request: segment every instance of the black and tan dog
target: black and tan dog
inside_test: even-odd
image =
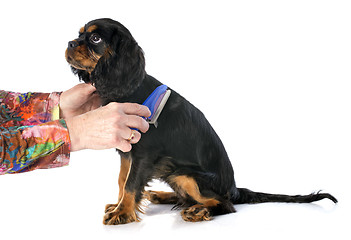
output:
[[[298,195],[294,196],[260,193],[236,187],[233,169],[223,144],[203,114],[195,107],[176,92],[172,90],[171,96],[158,120],[158,129],[151,125],[149,131],[143,135],[139,143],[135,144],[130,152],[126,153],[120,152],[121,158],[121,167],[119,177],[119,198],[117,203],[107,205],[103,223],[111,225],[139,221],[136,211],[141,211],[140,202],[145,197],[154,203],[164,203],[175,204],[182,209],[181,214],[183,219],[187,221],[197,221],[210,220],[212,216],[236,212],[232,204],[249,203],[276,202],[284,202],[307,203],[327,198],[335,202],[338,202],[332,195],[325,193],[317,193],[304,196]],[[159,86],[160,82],[146,73],[144,55],[142,50],[132,36],[128,29],[118,22],[110,19],[98,19],[88,23],[80,29],[78,38],[69,42],[66,52],[66,58],[75,74],[85,82],[94,84],[105,105],[111,102],[129,102],[142,103],[155,88]],[[149,181],[154,178],[161,179],[170,185],[174,191],[169,193],[151,191],[145,192],[144,188]]]

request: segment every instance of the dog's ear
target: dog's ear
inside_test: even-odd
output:
[[[100,95],[104,96],[104,97],[113,99],[126,97],[135,91],[139,87],[145,76],[145,62],[143,50],[141,48],[127,30],[127,32],[116,31],[113,35],[110,43],[106,50],[105,54],[100,58],[91,75],[91,80],[99,91]]]
[[[85,82],[86,83],[90,82],[90,75],[87,71],[83,70],[77,69],[71,66],[71,68],[72,72],[76,75],[78,75],[79,79]]]

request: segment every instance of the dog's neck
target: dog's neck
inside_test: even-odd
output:
[[[161,83],[153,77],[146,74],[140,85],[133,91],[128,94],[127,95],[122,97],[112,96],[105,97],[102,95],[101,97],[103,101],[103,105],[105,105],[111,102],[121,102],[119,103],[129,102],[142,104],[146,99]],[[122,89],[110,89],[113,91],[119,91]]]

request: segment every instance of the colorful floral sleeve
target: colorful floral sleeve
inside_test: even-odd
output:
[[[56,120],[52,117],[58,112],[58,106],[60,93],[27,93],[23,94],[11,92],[0,91],[0,174],[25,172],[40,168],[52,168],[67,165],[69,161],[70,141],[66,124],[64,120]]]

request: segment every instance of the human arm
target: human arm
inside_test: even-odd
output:
[[[125,152],[130,151],[131,145],[139,141],[141,137],[140,132],[134,131],[134,138],[129,141],[127,141],[131,134],[131,128],[140,129],[141,132],[147,132],[149,124],[139,116],[149,117],[151,113],[147,107],[138,104],[130,103],[112,103],[100,108],[101,102],[99,96],[97,95],[95,87],[90,84],[81,83],[77,85],[61,94],[60,99],[60,116],[66,120],[71,140],[71,151],[76,151],[84,149],[96,149],[117,148]]]
[[[144,106],[132,103],[110,103],[110,104],[82,115],[77,116],[66,120],[58,120],[34,126],[29,126],[2,128],[0,136],[0,174],[11,173],[17,173],[31,171],[40,168],[50,168],[68,165],[70,151],[76,151],[86,149],[100,149],[117,148],[125,152],[130,151],[133,144],[139,141],[141,137],[140,133],[136,131],[134,139],[128,140],[132,130],[129,128],[136,128],[145,133],[149,127],[148,123],[139,116],[149,117],[150,111]]]
[[[147,107],[131,103],[111,103],[106,106],[96,109],[99,105],[99,101],[91,90],[85,92],[86,97],[72,98],[72,94],[76,96],[77,92],[72,90],[78,90],[78,96],[81,91],[87,90],[89,86],[83,85],[79,88],[78,85],[69,90],[70,94],[61,93],[61,99],[57,99],[56,104],[49,102],[53,107],[40,107],[49,104],[40,104],[40,101],[34,101],[39,107],[34,108],[25,104],[31,98],[17,98],[18,101],[11,105],[4,105],[4,101],[0,102],[2,108],[6,110],[0,117],[1,126],[0,137],[0,174],[23,172],[30,171],[39,168],[49,168],[67,165],[69,161],[69,155],[70,151],[76,151],[84,149],[98,149],[117,148],[123,151],[130,151],[131,145],[139,141],[141,136],[140,132],[134,131],[134,138],[129,141],[127,140],[131,135],[131,128],[138,128],[142,133],[148,130],[148,123],[139,116],[147,117],[151,114]],[[46,120],[51,118],[51,112],[46,109],[53,109],[62,99],[71,105],[64,105],[62,113],[67,118],[33,126],[22,126],[29,119],[37,119],[32,117],[24,119],[25,115],[21,114],[19,106],[26,107],[32,109],[44,110],[43,114]],[[83,104],[84,104],[86,113],[79,115]],[[31,111],[26,111],[31,113],[31,116],[41,116],[40,114],[36,114]],[[38,98],[44,101],[51,94],[47,94],[46,97]],[[9,96],[9,94],[3,94],[3,99]],[[66,106],[72,108],[68,113]],[[32,94],[29,96],[40,96],[37,94]],[[45,120],[34,121],[38,123]]]
[[[60,97],[60,93],[55,92],[53,93],[35,93],[31,92],[25,93],[20,93],[0,90],[0,124],[2,127],[25,126],[36,125],[48,122],[53,120],[53,113],[58,107]]]
[[[64,120],[57,120],[46,123],[32,126],[9,127],[5,128],[1,126],[0,139],[0,174],[11,173],[18,173],[30,171],[40,168],[50,168],[64,166],[68,164],[69,160],[70,146],[70,142],[66,124]]]
[[[69,136],[65,121],[53,121],[53,117],[54,109],[57,109],[60,97],[60,93],[35,93],[31,92],[25,93],[20,93],[5,91],[0,91],[0,174],[24,172],[40,168],[48,168],[67,165],[69,157]]]

